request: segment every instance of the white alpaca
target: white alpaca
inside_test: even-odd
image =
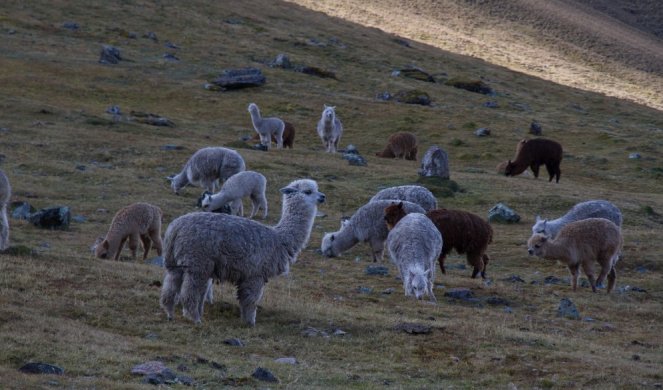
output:
[[[217,182],[227,180],[231,176],[246,169],[245,163],[241,155],[234,150],[221,147],[206,147],[199,150],[193,154],[184,166],[181,172],[172,178],[171,187],[176,194],[179,194],[179,190],[189,184],[202,186],[206,190],[212,192],[216,192]]]
[[[254,103],[250,103],[248,108],[254,128],[260,137],[260,143],[270,149],[272,137],[274,137],[277,144],[277,148],[283,148],[283,135],[285,127],[284,121],[279,118],[273,117],[262,118],[258,106]]]
[[[335,111],[335,107],[325,105],[320,119],[317,125],[317,132],[327,152],[334,153],[337,151],[340,140],[343,133],[343,127],[341,122],[336,115]]]
[[[0,169],[0,216],[1,220],[0,229],[0,250],[6,250],[9,246],[9,226],[7,214],[7,207],[11,197],[11,187],[8,179],[5,173]]]
[[[244,171],[231,176],[223,185],[218,193],[213,195],[209,194],[205,195],[201,203],[203,210],[208,211],[217,210],[230,202],[231,214],[243,216],[243,209],[242,198],[249,196],[252,203],[252,210],[249,218],[253,218],[261,207],[263,210],[263,218],[267,218],[268,210],[266,195],[266,180],[265,176],[257,172],[251,171]]]

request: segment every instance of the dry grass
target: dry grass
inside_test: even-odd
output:
[[[524,388],[647,388],[662,382],[661,305],[660,271],[663,175],[662,113],[646,106],[564,86],[422,44],[407,49],[392,41],[394,36],[287,3],[263,1],[214,3],[200,0],[186,3],[129,1],[109,5],[104,2],[8,2],[0,19],[3,34],[1,64],[0,128],[0,152],[6,156],[1,167],[11,179],[15,200],[27,200],[38,208],[64,203],[88,220],[65,231],[42,231],[22,221],[11,220],[11,244],[33,248],[34,256],[0,255],[0,377],[7,388],[136,388],[144,387],[129,371],[136,364],[159,358],[174,369],[183,364],[202,389],[226,385],[261,386],[248,377],[257,365],[269,368],[282,380],[276,387],[303,388],[505,388],[509,382]],[[114,211],[134,201],[148,201],[163,208],[165,223],[193,209],[200,189],[187,187],[179,197],[172,194],[164,177],[178,171],[193,151],[209,145],[235,145],[251,128],[246,105],[256,101],[265,115],[279,115],[296,125],[295,149],[263,152],[239,148],[249,167],[268,177],[269,223],[276,222],[280,207],[278,189],[295,178],[312,177],[329,198],[321,210],[329,216],[316,221],[310,243],[288,275],[270,281],[253,330],[242,326],[231,286],[217,287],[217,303],[207,308],[201,327],[180,318],[168,323],[157,303],[163,270],[126,259],[120,262],[93,260],[87,248],[107,229]],[[506,202],[524,217],[519,225],[494,225],[496,239],[490,247],[489,284],[469,279],[469,270],[452,270],[437,279],[438,307],[406,299],[392,267],[388,277],[364,276],[371,255],[367,245],[358,245],[339,259],[324,259],[315,251],[325,231],[337,230],[339,217],[351,214],[383,186],[416,182],[418,162],[385,160],[374,156],[394,131],[413,131],[424,149],[436,143],[449,152],[452,175],[463,191],[439,200],[442,205],[483,214],[498,201]],[[643,287],[648,293],[592,294],[585,288],[573,294],[568,287],[529,284],[550,275],[566,277],[563,267],[527,257],[524,246],[536,214],[556,217],[578,202],[594,198],[610,199],[624,211],[625,250],[616,284]],[[565,148],[560,184],[524,175],[510,179],[496,174],[495,165],[510,157],[533,118],[543,125],[544,135],[560,141]],[[346,129],[342,144],[355,144],[368,161],[368,167],[351,167],[337,156],[323,154],[314,129],[324,103],[335,105]],[[444,85],[390,77],[393,69],[413,62],[432,73],[486,81],[498,94],[490,98]],[[225,68],[259,66],[269,80],[264,87],[220,94],[204,90],[201,85]],[[178,125],[174,128],[160,128],[124,121],[114,123],[104,110],[115,103],[126,113],[133,110],[164,114]],[[470,287],[478,298],[497,296],[510,301],[511,314],[499,306],[454,303],[441,298],[446,288]],[[266,67],[262,62],[286,52],[293,62],[334,71],[338,81]],[[427,91],[435,103],[430,108],[374,100],[376,93],[417,88]],[[29,361],[46,361],[65,367],[64,377],[27,376],[16,369]],[[114,43],[129,60],[112,67],[96,63],[101,43]],[[556,318],[555,311],[561,297],[571,297],[588,322]],[[431,335],[413,336],[392,329],[398,322],[421,322],[434,327]],[[301,336],[307,327],[328,331],[339,328],[349,334],[326,338]],[[178,64],[163,61],[165,40],[178,44]],[[272,359],[294,355],[301,365],[281,366]],[[479,127],[491,127],[492,136],[478,139],[472,132]],[[222,344],[230,336],[246,341],[243,349]],[[335,3],[339,14],[358,9],[355,3]],[[67,20],[82,25],[76,33],[60,27]],[[515,273],[528,283],[514,284],[501,280]],[[161,39],[158,44],[141,36],[151,30]],[[161,151],[164,144],[183,145],[185,150]],[[488,99],[499,103],[499,109],[482,107]],[[452,256],[448,264],[464,264],[464,258]],[[631,151],[643,154],[641,160],[628,160]],[[371,287],[372,294],[359,293],[359,287]],[[138,39],[126,38],[127,32],[137,32]]]

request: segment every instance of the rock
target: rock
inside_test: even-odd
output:
[[[99,63],[106,64],[118,64],[122,60],[119,49],[115,48],[114,46],[108,45],[102,45],[102,49],[99,61]]]
[[[646,290],[638,287],[626,285],[625,286],[619,287],[618,290],[620,293],[624,293],[629,291],[636,292],[646,293],[648,291]]]
[[[349,165],[358,166],[366,166],[367,162],[365,158],[364,158],[360,155],[351,153],[347,153],[342,156],[342,158],[348,161]]]
[[[322,69],[318,67],[312,66],[299,66],[295,70],[302,73],[319,77],[326,78],[337,79],[336,75],[334,72]]]
[[[277,55],[277,56],[274,60],[269,63],[269,66],[274,68],[291,69],[292,65],[290,61],[288,56],[285,54],[281,53]]]
[[[255,144],[253,147],[253,149],[261,151],[263,151],[267,152],[269,149],[267,145],[259,144]]]
[[[244,344],[240,339],[236,338],[228,338],[223,341],[223,343],[227,345],[234,346],[243,347],[244,345]]]
[[[387,267],[379,265],[370,265],[366,267],[365,272],[366,275],[374,275],[387,276],[389,275],[389,271]]]
[[[158,266],[159,267],[164,267],[164,260],[163,256],[156,256],[156,257],[146,260],[145,259],[145,264]]]
[[[432,101],[430,97],[426,92],[414,89],[416,90],[400,91],[395,94],[394,97],[395,100],[401,103],[422,105],[427,106],[431,105]]]
[[[68,228],[71,219],[71,215],[69,207],[64,206],[62,207],[54,207],[42,209],[32,214],[27,218],[29,222],[38,227],[49,229],[59,229],[64,230]]]
[[[221,88],[222,91],[229,90],[240,89],[250,87],[255,87],[263,85],[266,81],[265,77],[262,73],[260,69],[254,68],[241,68],[237,69],[229,69],[223,70],[219,77],[212,81],[211,83]]]
[[[361,286],[357,288],[357,291],[362,294],[371,294],[373,291],[373,289],[369,287],[365,287]]]
[[[175,127],[175,123],[165,117],[155,114],[136,111],[130,111],[131,119],[137,122],[146,124],[154,126]]]
[[[167,384],[174,384],[178,383],[178,378],[174,372],[167,368],[165,370],[159,373],[149,374],[145,376],[142,382],[148,384],[156,385]]]
[[[184,147],[180,145],[167,144],[162,146],[158,149],[162,150],[167,151],[173,151],[186,149]]]
[[[327,332],[323,331],[317,329],[312,327],[307,327],[301,334],[305,337],[317,337],[315,336],[329,337],[329,335]]]
[[[507,206],[501,203],[499,203],[489,210],[488,214],[488,218],[489,222],[510,223],[516,223],[520,221],[520,216]]]
[[[72,220],[79,223],[83,223],[87,221],[87,218],[85,216],[81,215],[76,215],[71,218]]]
[[[536,121],[532,121],[530,125],[529,132],[531,134],[538,136],[542,135],[542,128],[540,124]]]
[[[636,272],[641,273],[645,273],[649,272],[649,269],[642,265],[640,265],[635,268],[635,270]]]
[[[494,95],[495,93],[487,84],[480,80],[470,80],[455,78],[446,81],[445,84],[459,89],[463,89],[467,91],[488,95]]]
[[[473,293],[470,289],[466,288],[453,288],[446,291],[445,290],[444,296],[450,298],[456,299],[465,300],[472,298],[473,298]]]
[[[10,205],[13,207],[12,218],[17,219],[27,219],[30,215],[30,214],[36,210],[27,202],[14,202]]]
[[[570,299],[566,298],[562,298],[559,305],[557,312],[557,316],[560,317],[572,319],[576,320],[580,319],[580,315],[574,303]]]
[[[403,331],[407,333],[415,335],[422,334],[427,334],[431,333],[432,329],[430,326],[424,324],[410,323],[400,323],[394,327],[394,330]]]
[[[390,92],[386,91],[379,93],[376,95],[376,99],[386,101],[392,100],[393,96]]]
[[[499,106],[497,102],[493,101],[488,101],[484,103],[483,102],[483,106],[489,108],[498,108]]]
[[[490,296],[485,299],[485,302],[490,305],[496,306],[501,305],[505,306],[509,306],[509,304],[508,300],[498,296]]]
[[[159,41],[156,34],[155,33],[150,31],[144,34],[143,37],[151,40],[155,42],[157,42]]]
[[[491,130],[488,128],[478,128],[474,133],[476,136],[481,137],[490,136],[491,134]]]
[[[37,374],[60,375],[64,375],[64,369],[60,367],[46,363],[32,362],[33,363],[28,363],[19,368],[19,372],[30,374]]]
[[[543,281],[544,285],[569,285],[569,280],[565,278],[563,279],[558,278],[554,276],[547,276]]]
[[[169,41],[167,41],[164,43],[164,47],[172,49],[179,49],[179,47],[171,42]]]
[[[628,157],[629,159],[633,159],[633,160],[637,159],[641,159],[642,157],[640,153],[630,153]]]
[[[279,381],[277,377],[268,370],[264,368],[260,367],[258,367],[252,374],[251,376],[256,379],[262,381],[274,383],[279,383]]]
[[[384,295],[389,295],[395,292],[395,288],[388,288],[384,290],[380,293]]]
[[[398,44],[405,47],[410,48],[412,47],[409,41],[406,40],[401,38],[393,38],[393,41]]]
[[[108,107],[105,112],[112,115],[116,116],[117,115],[122,115],[120,108],[118,105],[114,105],[109,107]]]
[[[79,30],[80,26],[78,23],[68,21],[70,22],[64,22],[62,26],[64,28],[72,31],[76,31]]]
[[[405,68],[394,71],[392,75],[396,76],[400,76],[417,80],[422,81],[435,83],[435,79],[428,73],[421,69],[417,67],[408,67],[410,68]]]
[[[512,275],[509,277],[501,280],[504,281],[514,283],[525,283],[525,282],[520,276],[516,275]]]
[[[171,53],[165,53],[164,55],[163,53],[163,58],[168,61],[177,62],[180,60],[178,57]]]
[[[443,179],[449,179],[450,175],[449,171],[448,154],[437,145],[432,145],[426,152],[421,162],[421,167],[418,172],[419,176],[429,177],[433,176],[442,178]]]
[[[292,357],[281,357],[283,358],[278,358],[274,360],[276,363],[294,365],[298,365],[299,363],[296,358]]]
[[[162,372],[168,369],[163,362],[159,361],[150,361],[134,366],[131,371],[132,374],[143,375],[157,374]]]

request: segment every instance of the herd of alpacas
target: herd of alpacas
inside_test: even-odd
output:
[[[178,217],[169,224],[162,241],[162,212],[159,207],[146,203],[134,203],[117,211],[105,236],[98,239],[93,248],[96,258],[118,260],[126,242],[134,259],[140,242],[145,260],[152,246],[164,260],[165,273],[159,302],[169,319],[173,319],[175,305],[181,304],[184,316],[196,323],[201,323],[204,305],[213,301],[213,281],[230,282],[236,286],[241,319],[250,326],[255,326],[257,305],[269,279],[287,272],[309,240],[318,205],[326,200],[315,181],[308,179],[295,180],[281,189],[282,209],[279,222],[272,227],[253,220],[261,208],[263,218],[267,218],[266,178],[261,173],[246,170],[244,159],[237,151],[222,147],[205,147],[195,152],[171,180],[172,191],[177,194],[187,185],[199,186],[208,192],[201,200],[202,212],[194,212]],[[445,274],[444,259],[452,250],[465,255],[473,269],[471,277],[486,277],[486,267],[490,259],[486,252],[493,238],[493,230],[486,220],[470,212],[439,208],[435,196],[423,186],[405,185],[381,190],[347,220],[343,220],[338,231],[324,234],[319,251],[326,257],[337,257],[361,241],[369,244],[374,262],[382,260],[385,247],[393,264],[397,267],[406,295],[437,302],[433,291],[437,258],[441,272]],[[590,200],[576,205],[560,218],[548,220],[537,217],[527,246],[528,254],[563,262],[569,268],[573,290],[577,288],[580,267],[585,273],[594,292],[607,276],[609,293],[614,287],[616,278],[615,265],[621,254],[623,243],[621,232],[622,213],[614,204],[604,200]],[[515,158],[497,166],[507,176],[519,175],[529,167],[537,178],[540,165],[545,165],[551,180],[559,181],[562,146],[555,141],[538,138],[517,142]],[[278,148],[293,147],[295,129],[291,124],[275,117],[263,118],[257,105],[251,102],[248,109],[258,140],[268,150],[274,141]],[[325,105],[316,130],[327,153],[336,153],[343,131],[343,126],[333,107]],[[384,151],[375,153],[381,157],[417,160],[417,137],[410,133],[396,133],[390,137]],[[0,203],[2,222],[0,229],[0,250],[7,249],[9,242],[7,207],[12,195],[8,177],[0,170]],[[249,218],[244,217],[242,199],[250,197],[252,208]],[[229,205],[230,214],[212,212]],[[595,262],[601,267],[598,276],[594,272]]]

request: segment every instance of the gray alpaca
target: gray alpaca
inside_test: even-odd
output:
[[[279,118],[274,117],[262,118],[258,106],[254,103],[249,103],[248,110],[250,114],[254,128],[260,137],[260,143],[268,148],[270,148],[272,136],[276,139],[277,148],[283,148],[283,134],[285,127],[285,122]]]
[[[282,217],[276,226],[267,226],[253,220],[223,214],[196,212],[179,217],[170,224],[165,235],[165,264],[166,270],[160,300],[161,307],[166,311],[168,319],[172,319],[178,295],[186,316],[196,323],[200,323],[209,279],[213,277],[223,282],[227,281],[236,285],[242,320],[251,326],[255,325],[257,303],[262,296],[265,284],[269,278],[286,273],[296,260],[298,255],[308,242],[317,210],[317,205],[325,201],[325,195],[319,192],[316,181],[306,179],[294,181],[282,189],[283,198]]]
[[[331,153],[335,153],[338,148],[338,144],[343,133],[343,127],[341,122],[336,115],[335,111],[335,107],[324,105],[324,109],[317,125],[317,132],[327,152]]]
[[[591,200],[576,204],[573,208],[562,217],[552,220],[542,219],[536,215],[536,221],[532,228],[532,234],[542,234],[550,238],[555,238],[561,229],[566,225],[573,222],[590,218],[604,218],[609,220],[619,227],[622,225],[622,214],[619,208],[609,201],[601,200]]]
[[[176,194],[184,187],[188,184],[198,185],[211,192],[216,192],[217,182],[227,180],[231,176],[246,169],[245,163],[241,155],[234,150],[222,147],[208,147],[197,150],[189,159],[184,166],[181,172],[172,178],[171,187]]]

